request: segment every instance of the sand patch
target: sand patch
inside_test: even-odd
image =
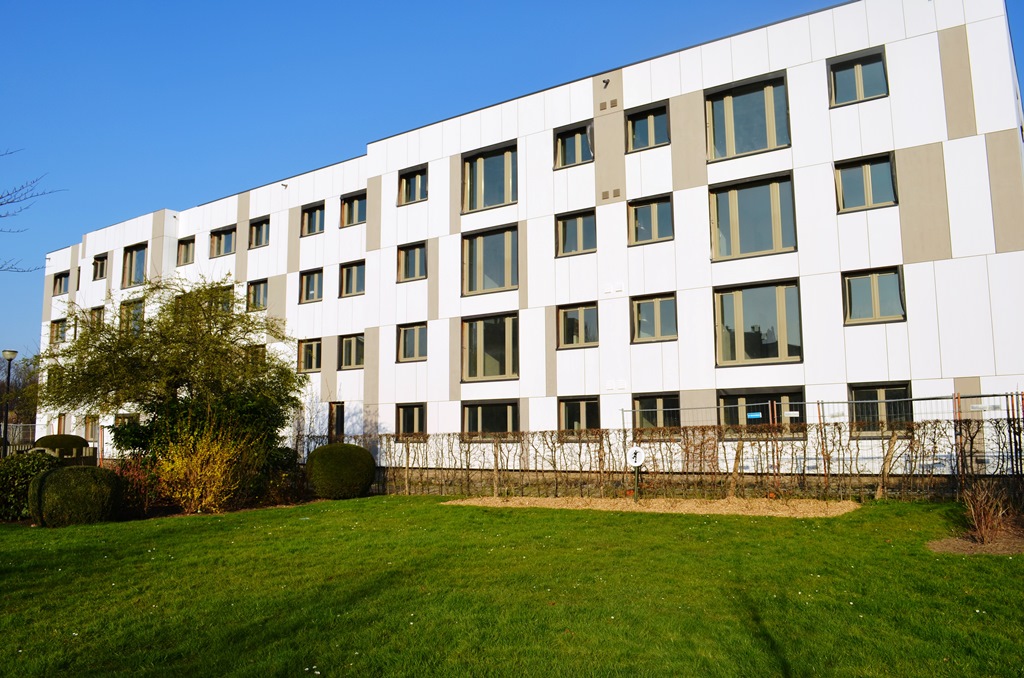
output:
[[[826,501],[811,499],[748,499],[736,498],[716,500],[688,499],[641,499],[635,503],[632,498],[586,498],[570,497],[552,498],[530,497],[481,497],[449,501],[445,504],[505,508],[538,508],[663,513],[677,513],[707,515],[736,515],[805,518],[835,517],[859,508],[860,504],[852,501]]]

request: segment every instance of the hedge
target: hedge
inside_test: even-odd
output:
[[[108,521],[119,519],[123,512],[123,492],[122,479],[114,471],[99,467],[59,467],[36,476],[29,487],[29,505],[32,518],[37,524],[52,527]]]
[[[307,479],[316,496],[328,499],[342,499],[365,496],[374,482],[376,474],[376,463],[371,453],[363,447],[342,443],[335,443],[316,448],[309,455],[306,466]]]

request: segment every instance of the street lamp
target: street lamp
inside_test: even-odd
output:
[[[11,368],[12,361],[17,357],[18,353],[16,350],[2,350],[2,356],[7,361],[6,384],[6,388],[4,404],[3,448],[3,457],[7,457],[9,446],[9,402],[10,390]]]

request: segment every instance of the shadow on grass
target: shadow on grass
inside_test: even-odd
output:
[[[735,590],[744,623],[751,636],[774,660],[778,668],[778,674],[787,678],[793,675],[792,668],[784,649],[770,630],[764,620],[755,602],[748,594],[745,585],[741,583]]]

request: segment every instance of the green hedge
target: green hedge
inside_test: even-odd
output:
[[[77,450],[89,447],[89,442],[84,438],[76,435],[64,434],[56,434],[44,436],[35,441],[34,447],[44,448],[50,450]]]
[[[0,460],[0,520],[11,521],[26,519],[30,517],[28,496],[30,483],[35,476],[60,466],[60,462],[58,458],[43,452],[30,452],[10,456]]]
[[[376,465],[372,455],[368,450],[359,446],[342,443],[337,443],[318,447],[310,453],[306,466],[307,479],[316,496],[329,499],[342,499],[365,496],[374,482],[376,473]]]
[[[37,524],[52,527],[116,520],[121,517],[123,510],[123,494],[122,479],[114,471],[99,467],[59,467],[36,476],[29,487],[29,505],[32,518]]]

